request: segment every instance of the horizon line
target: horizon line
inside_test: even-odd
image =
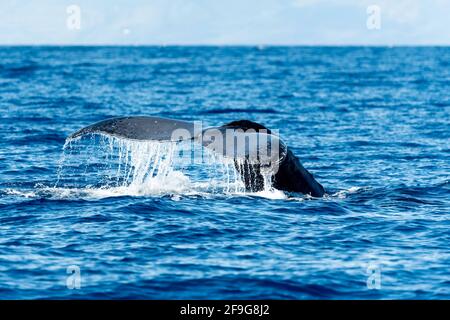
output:
[[[10,44],[0,43],[0,47],[259,47],[263,48],[270,47],[383,47],[387,48],[406,47],[450,47],[450,44],[442,44],[438,43],[422,44],[407,43],[403,44],[355,44],[357,43],[339,44],[326,43],[320,44],[207,44],[203,43],[193,44],[185,43],[187,44],[179,43],[162,44],[140,43],[133,44],[131,43],[126,44],[114,43],[95,43],[91,44],[69,43],[60,44],[54,43],[31,44],[26,43]]]

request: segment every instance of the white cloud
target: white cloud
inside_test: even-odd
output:
[[[89,0],[63,1],[57,0],[23,1],[1,0],[0,5],[0,44],[28,43],[35,44],[44,43],[67,44],[71,43],[88,44],[103,44],[110,43],[127,44],[160,44],[164,43],[195,44],[318,44],[413,44],[450,44],[449,0],[244,0],[116,0],[112,6],[108,0]],[[82,9],[82,27],[80,31],[69,31],[66,27],[66,6],[76,2]],[[374,4],[381,7],[382,29],[369,33],[366,26],[366,7]]]

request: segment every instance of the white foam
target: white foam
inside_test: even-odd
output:
[[[251,193],[249,194],[256,196],[269,199],[276,200],[283,200],[288,199],[288,196],[282,191],[275,189],[270,189],[266,190],[265,188],[265,190],[257,192]]]
[[[10,195],[23,197],[28,198],[32,198],[36,196],[36,193],[32,191],[24,191],[12,189],[6,189],[5,192],[5,194]]]
[[[331,195],[331,197],[335,197],[343,199],[347,197],[349,194],[353,194],[359,192],[359,191],[367,189],[366,187],[358,187],[354,186],[356,187],[351,187],[345,190],[342,190],[335,193]]]

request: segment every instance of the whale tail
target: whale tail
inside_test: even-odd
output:
[[[68,139],[76,139],[87,134],[103,134],[131,140],[177,141],[192,140],[200,143],[205,147],[225,157],[231,157],[234,161],[236,169],[240,174],[247,190],[252,191],[261,191],[264,187],[264,180],[261,171],[268,168],[272,172],[271,183],[275,188],[290,192],[298,192],[316,197],[322,197],[326,191],[302,165],[297,157],[292,153],[281,139],[264,126],[258,123],[247,120],[233,121],[222,126],[198,130],[193,122],[183,121],[156,117],[138,116],[107,119],[88,126],[79,130],[68,137]],[[233,142],[232,147],[227,143],[231,140]],[[248,144],[249,140],[257,142]]]

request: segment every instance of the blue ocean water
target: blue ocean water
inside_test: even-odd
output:
[[[450,299],[450,188],[449,183],[450,161],[450,48],[278,47],[0,47],[0,161],[0,299],[57,299],[89,298],[152,299]],[[96,158],[95,151],[103,145],[94,139],[72,152],[70,148],[63,151],[66,136],[84,126],[111,117],[125,115],[149,115],[193,121],[202,119],[204,126],[221,125],[232,120],[249,119],[278,130],[285,141],[327,191],[327,197],[317,199],[274,192],[254,194],[204,187],[213,171],[215,183],[228,179],[230,174],[220,170],[203,172],[201,166],[190,169],[183,178],[173,176],[173,185],[154,183],[151,188],[118,188],[103,184],[105,176],[98,173],[115,157]]]

